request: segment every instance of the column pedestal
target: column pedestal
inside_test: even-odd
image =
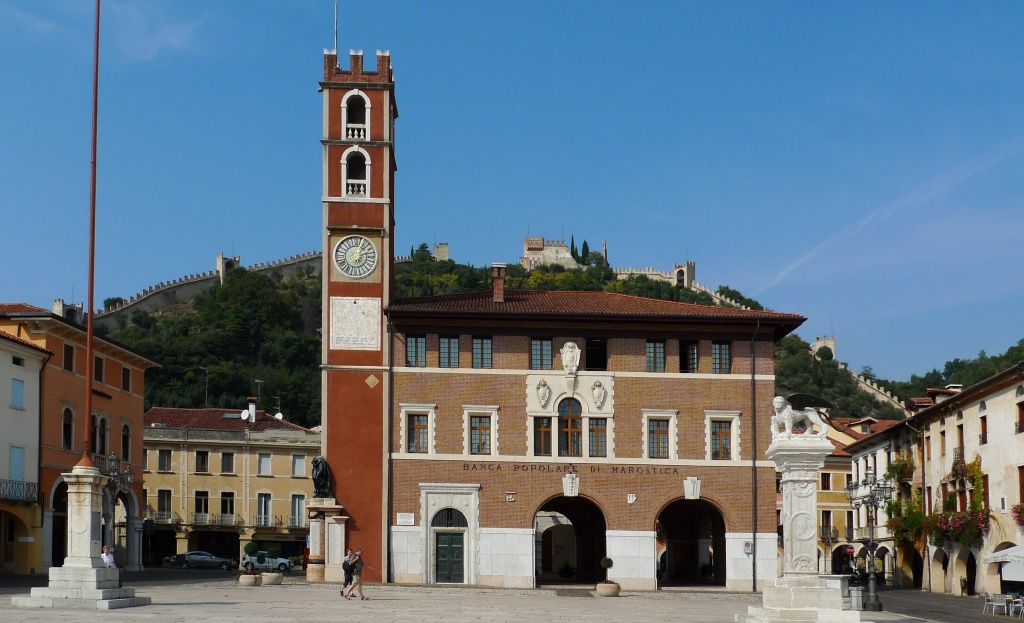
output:
[[[344,514],[344,507],[336,502],[335,498],[313,498],[307,506],[309,518],[310,552],[306,576],[308,582],[344,582],[344,573],[342,566],[347,541],[346,524],[348,516]]]
[[[747,615],[737,615],[736,621],[740,623],[758,623],[772,621],[808,621],[836,623],[852,623],[860,621],[860,612],[844,609],[846,593],[845,579],[837,576],[818,576],[817,571],[817,542],[818,530],[816,500],[819,472],[826,458],[834,449],[827,439],[799,435],[775,438],[765,454],[776,463],[776,470],[781,473],[783,504],[782,520],[784,540],[784,576],[764,586],[762,607],[749,607]]]
[[[107,568],[101,558],[101,521],[102,489],[108,478],[95,467],[75,466],[71,473],[61,475],[68,486],[68,514],[69,548],[63,567],[50,567],[48,587],[33,587],[29,596],[16,596],[12,598],[12,606],[21,607],[79,609],[112,609],[152,604],[150,597],[137,597],[133,588],[119,588],[119,570],[115,567]]]

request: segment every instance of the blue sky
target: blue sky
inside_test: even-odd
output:
[[[447,241],[454,260],[478,265],[517,261],[526,234],[607,244],[612,265],[670,269],[674,262],[695,260],[698,280],[713,287],[729,285],[779,311],[799,312],[809,318],[798,333],[807,340],[835,331],[839,359],[900,381],[956,357],[1001,352],[1024,336],[1024,39],[1019,32],[1024,6],[1018,3],[405,2],[341,3],[338,46],[346,60],[348,49],[391,50],[397,86],[397,248]],[[322,51],[335,45],[332,0],[104,1],[102,17],[96,297],[129,296],[154,283],[212,269],[217,252],[240,255],[245,266],[317,249],[320,241],[320,150]],[[53,298],[85,300],[86,281],[93,2],[0,1],[0,209],[0,299],[49,307]]]

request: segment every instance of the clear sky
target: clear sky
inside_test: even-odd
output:
[[[526,234],[608,244],[611,265],[671,269],[673,263],[694,259],[699,282],[733,287],[774,309],[808,316],[798,333],[806,339],[835,332],[839,359],[900,381],[955,358],[1002,351],[1024,335],[1024,3],[927,2],[421,2],[341,2],[338,43],[346,67],[348,49],[390,49],[397,83],[397,248],[402,252],[422,242],[449,242],[453,260],[478,265],[517,261]],[[318,249],[321,227],[321,52],[334,46],[333,0],[105,0],[102,13],[96,297],[129,296],[155,283],[213,269],[217,253],[240,255],[245,266]],[[90,0],[0,0],[0,299],[49,307],[53,299],[86,300],[93,6]]]

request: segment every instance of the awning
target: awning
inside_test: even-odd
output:
[[[996,563],[1020,563],[1024,564],[1024,546],[1014,546],[982,557],[981,562],[985,564]]]

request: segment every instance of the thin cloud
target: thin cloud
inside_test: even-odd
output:
[[[148,62],[167,52],[198,50],[200,28],[203,24],[203,19],[184,20],[169,14],[164,4],[152,2],[129,2],[119,0],[107,2],[103,10],[109,18],[109,31],[116,45],[129,60],[137,62]]]
[[[1001,151],[989,159],[948,172],[909,192],[897,199],[871,211],[856,225],[837,232],[802,256],[786,266],[766,285],[756,292],[755,296],[767,291],[782,281],[798,268],[832,246],[844,243],[855,238],[874,221],[887,219],[901,211],[922,206],[943,196],[975,177],[993,168],[1021,151],[1020,142]]]
[[[5,24],[16,32],[36,37],[49,37],[64,30],[57,22],[14,6],[6,6],[0,5],[0,24]]]

